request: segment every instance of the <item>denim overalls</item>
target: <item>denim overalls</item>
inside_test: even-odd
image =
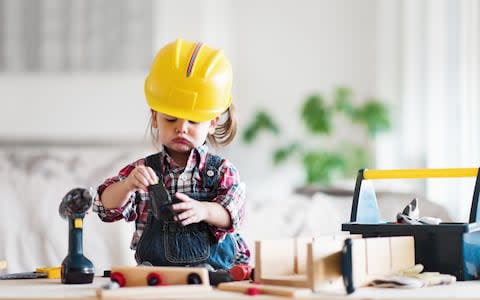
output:
[[[144,231],[137,245],[135,257],[138,263],[148,262],[155,266],[191,266],[207,264],[216,269],[231,269],[236,255],[235,243],[231,234],[227,234],[224,240],[220,244],[211,232],[208,224],[204,222],[196,223],[185,226],[175,221],[155,218],[150,210],[148,220]],[[206,165],[201,175],[203,184],[199,185],[194,183],[193,192],[187,196],[200,201],[211,201],[216,195],[219,178],[218,170],[222,161],[220,157],[207,153]],[[159,178],[159,182],[163,182],[161,154],[157,153],[146,158],[145,164],[153,169]],[[174,199],[173,195],[169,196]]]

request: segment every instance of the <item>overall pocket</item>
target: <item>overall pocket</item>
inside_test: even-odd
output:
[[[206,261],[210,255],[210,251],[209,234],[207,226],[201,226],[203,223],[183,226],[175,222],[165,222],[163,232],[165,255],[167,261],[174,264],[185,264],[200,263]]]
[[[164,250],[163,233],[162,231],[163,227],[163,223],[153,218],[150,218],[141,237],[137,244],[135,256],[137,263],[150,262],[152,265],[159,266],[169,265],[168,264],[164,257]]]

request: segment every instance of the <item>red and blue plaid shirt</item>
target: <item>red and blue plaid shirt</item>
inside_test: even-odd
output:
[[[98,196],[93,203],[93,211],[97,212],[102,220],[106,222],[112,222],[123,219],[130,221],[135,221],[136,229],[131,240],[131,249],[135,250],[138,242],[145,229],[147,223],[150,206],[149,194],[141,190],[131,194],[128,200],[123,207],[112,209],[106,209],[101,202],[101,196],[104,190],[112,184],[125,179],[136,166],[145,165],[145,159],[142,158],[122,168],[118,175],[107,179],[98,187]],[[227,233],[234,233],[238,231],[243,223],[245,212],[245,185],[240,180],[239,173],[232,163],[224,158],[219,168],[219,178],[217,196],[210,201],[219,203],[230,213],[232,226],[227,229],[220,228],[210,225],[211,230],[216,239],[221,241]],[[172,196],[176,191],[189,194],[193,192],[194,183],[202,185],[202,172],[205,166],[208,148],[205,144],[192,150],[185,168],[179,166],[165,151],[161,151],[163,183]],[[239,235],[235,234],[237,253],[234,264],[248,264],[250,257],[250,252],[246,243]]]

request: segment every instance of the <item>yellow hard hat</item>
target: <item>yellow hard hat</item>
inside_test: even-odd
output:
[[[178,39],[176,41],[168,44],[159,51],[154,59],[150,72],[145,81],[145,94],[147,102],[151,109],[175,117],[192,121],[199,122],[211,120],[227,110],[232,101],[231,91],[232,83],[232,67],[222,50],[212,48],[202,43],[199,43]]]

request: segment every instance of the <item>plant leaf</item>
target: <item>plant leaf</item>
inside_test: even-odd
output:
[[[334,102],[335,108],[337,111],[345,113],[348,116],[352,117],[354,113],[355,109],[353,105],[353,101],[352,100],[353,94],[350,88],[344,87],[338,87],[335,91],[335,96]]]
[[[388,109],[383,103],[375,99],[370,99],[355,111],[354,121],[365,124],[368,134],[373,137],[378,133],[382,131],[387,131],[391,127],[389,114]]]
[[[367,133],[365,144],[353,144],[348,141],[335,149],[323,150],[319,148],[305,150],[305,141],[296,141],[274,151],[272,155],[274,165],[278,165],[286,161],[293,156],[301,161],[306,176],[305,180],[306,184],[318,184],[329,185],[335,178],[354,178],[358,170],[371,167],[373,154],[367,151],[369,143],[377,133],[391,128],[388,106],[375,98],[366,99],[363,105],[355,106],[352,91],[349,87],[339,86],[334,90],[334,100],[329,105],[320,94],[311,94],[304,100],[300,116],[310,134],[306,139],[313,139],[312,134],[318,134],[329,135],[337,144],[342,141],[334,134],[333,121],[336,116],[341,114],[347,117],[338,119],[340,121],[354,122],[347,125],[361,125]],[[266,111],[260,111],[255,114],[254,119],[245,130],[243,135],[244,141],[249,142],[253,141],[261,131],[267,131],[276,134],[281,130]]]
[[[341,173],[344,167],[345,163],[344,158],[340,154],[321,151],[313,151],[305,153],[303,160],[303,164],[307,174],[307,179],[306,177],[307,184],[318,183],[328,185],[332,180],[335,176],[335,173]]]
[[[274,151],[273,157],[273,161],[274,165],[278,165],[284,162],[297,151],[300,149],[298,143],[293,143],[285,147],[281,148],[280,148]]]
[[[329,134],[331,131],[331,109],[325,103],[321,95],[315,94],[308,97],[302,108],[302,113],[301,115],[307,127],[312,133],[321,134]]]
[[[251,143],[257,137],[259,133],[263,131],[267,131],[272,133],[276,135],[280,133],[278,125],[274,122],[272,118],[267,112],[263,111],[258,111],[255,115],[253,120],[246,128],[244,132],[242,137],[243,141],[247,143]]]

